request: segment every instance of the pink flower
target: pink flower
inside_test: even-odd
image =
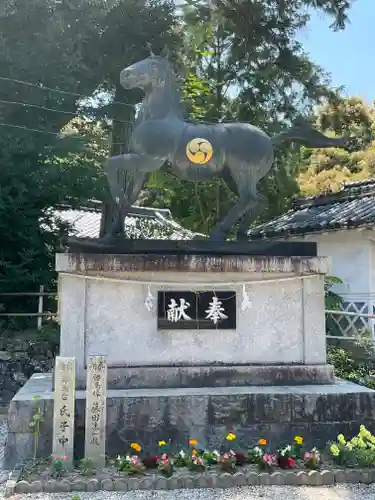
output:
[[[64,461],[65,461],[69,458],[67,456],[63,456],[60,458]]]
[[[200,466],[203,465],[203,461],[201,457],[197,457],[196,455],[193,455],[192,458],[193,463]]]
[[[131,456],[130,460],[133,465],[138,465],[140,464],[140,460],[138,456],[136,455],[132,455],[134,456]]]
[[[276,456],[274,454],[266,453],[265,453],[262,458],[265,463],[270,466],[274,464],[275,464],[276,460]]]
[[[311,460],[313,458],[313,454],[310,452],[305,452],[304,456],[304,460]]]
[[[54,456],[53,458],[54,460],[58,460],[60,458],[58,456]]]

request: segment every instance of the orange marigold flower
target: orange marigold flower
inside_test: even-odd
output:
[[[199,452],[195,449],[192,450],[192,455],[197,455],[198,453]]]
[[[197,445],[197,440],[193,439],[190,439],[189,442],[189,444],[193,446]]]
[[[138,443],[133,443],[129,446],[133,449],[138,452],[140,452],[142,448]]]
[[[261,439],[258,441],[258,445],[263,446],[267,445],[267,440],[265,439]]]

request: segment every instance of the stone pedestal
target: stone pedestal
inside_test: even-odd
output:
[[[267,438],[274,447],[300,433],[313,446],[323,446],[342,432],[348,435],[357,433],[361,423],[374,432],[375,410],[375,391],[347,382],[334,380],[331,367],[326,364],[324,297],[324,275],[328,270],[327,259],[318,257],[279,257],[252,255],[235,256],[232,243],[230,255],[205,255],[180,253],[168,256],[157,254],[119,254],[71,253],[57,255],[57,270],[59,274],[59,305],[61,329],[61,356],[75,356],[77,379],[76,403],[75,458],[82,458],[84,450],[86,391],[82,390],[89,356],[105,356],[108,364],[108,381],[106,425],[106,452],[110,456],[127,453],[129,441],[139,442],[148,453],[156,452],[158,440],[171,439],[173,451],[181,449],[189,438],[198,440],[202,447],[220,448],[228,431],[235,431],[244,450],[260,438]],[[235,325],[232,329],[212,328],[191,330],[168,329],[168,321],[159,329],[156,308],[158,291],[226,291],[236,294]],[[38,374],[33,376],[11,401],[9,412],[9,432],[5,456],[5,467],[13,467],[17,461],[33,456],[33,437],[29,425],[33,412],[33,394],[41,395],[43,419],[39,444],[41,456],[49,456],[52,450],[53,392],[51,374]]]
[[[245,450],[262,438],[266,438],[274,449],[282,442],[291,442],[295,435],[303,435],[308,446],[324,447],[328,440],[334,440],[341,431],[348,437],[358,433],[361,423],[375,433],[375,391],[344,381],[337,381],[333,384],[271,387],[258,386],[246,387],[215,387],[156,389],[108,390],[107,397],[106,437],[106,453],[112,457],[125,454],[133,441],[141,444],[148,453],[158,453],[158,440],[171,439],[173,453],[185,447],[188,439],[197,439],[202,447],[218,449],[225,444],[225,437],[229,430],[238,435],[238,443]],[[43,456],[50,456],[52,449],[52,431],[53,407],[52,376],[48,374],[35,374],[11,401],[8,417],[9,432],[5,452],[5,468],[11,468],[20,460],[33,457],[33,436],[29,424],[35,410],[32,403],[32,395],[41,395],[40,403],[44,414],[39,441],[39,453]],[[86,392],[79,389],[76,393],[76,417],[75,455],[78,460],[83,457],[84,449]]]
[[[324,276],[328,268],[327,259],[320,257],[205,256],[197,255],[171,256],[144,255],[70,254],[57,254],[56,267],[59,274],[59,307],[61,330],[61,356],[76,356],[77,387],[84,387],[88,355],[106,355],[108,362],[108,388],[130,388],[220,386],[326,383],[332,381],[332,370],[326,364],[324,297]],[[236,328],[232,330],[213,329],[209,330],[157,330],[157,291],[192,290],[197,291],[230,291],[236,294]],[[242,311],[243,283],[252,306]],[[149,290],[154,298],[154,310],[150,312],[144,304]]]

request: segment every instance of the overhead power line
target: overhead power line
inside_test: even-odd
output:
[[[43,90],[46,90],[64,95],[68,95],[73,96],[79,98],[83,98],[85,99],[92,98],[94,97],[82,94],[61,90],[55,88],[51,88],[43,85],[16,79],[13,79],[8,77],[4,77],[0,76],[0,80],[5,81],[11,82],[28,86]],[[124,106],[131,107],[135,107],[131,104],[117,101],[111,101],[110,105],[111,104],[118,104]]]
[[[61,113],[67,115],[79,117],[82,117],[82,115],[78,113],[74,112],[55,109],[30,103],[26,103],[17,101],[13,101],[3,100],[0,99],[0,103],[12,105],[16,105],[24,107],[28,107],[45,110],[48,111],[57,113]],[[107,119],[121,123],[128,124],[132,124],[132,122],[128,120],[121,120],[114,118],[110,118],[110,117]]]
[[[65,136],[60,133],[38,129],[31,128],[24,126],[6,123],[1,123],[0,121],[0,127],[6,127],[19,129],[32,132],[44,134],[51,135],[61,138],[68,137],[71,139],[75,139],[80,140],[85,139],[87,140],[88,138],[84,136]],[[116,142],[112,144],[121,145],[125,145],[121,142]],[[104,142],[108,142],[104,139],[99,139],[94,138],[90,140],[103,140]]]

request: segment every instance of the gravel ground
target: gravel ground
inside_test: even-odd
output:
[[[261,500],[364,500],[374,500],[375,496],[375,485],[366,486],[352,485],[348,486],[341,486],[321,488],[293,487],[283,486],[263,487],[248,487],[223,490],[182,490],[170,492],[157,491],[141,492],[136,491],[127,493],[115,492],[77,493],[81,500],[118,500],[122,499],[129,500]],[[37,494],[14,495],[11,500],[25,500],[28,498],[35,500],[71,500],[73,493],[63,493],[50,494],[46,493],[40,493]],[[3,499],[4,487],[0,487],[0,499]]]

